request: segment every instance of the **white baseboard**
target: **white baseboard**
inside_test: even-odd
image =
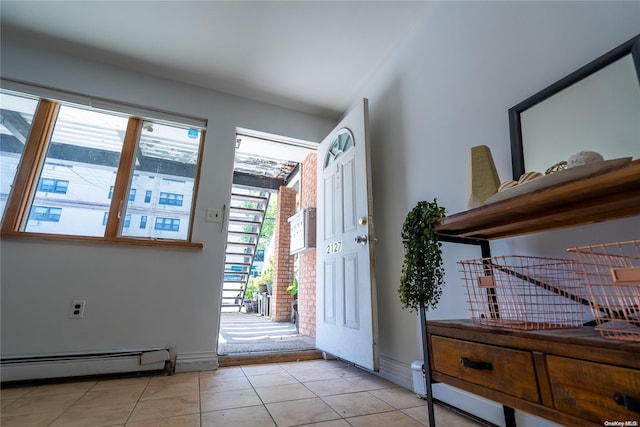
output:
[[[219,367],[217,352],[193,352],[191,353],[179,353],[177,356],[175,370],[176,373],[185,372],[214,370]]]
[[[502,405],[493,401],[481,397],[442,383],[437,383],[432,386],[434,398],[454,407],[462,410],[468,413],[490,422],[499,426],[505,426],[504,413]]]
[[[152,350],[114,351],[110,352],[79,354],[72,354],[3,358],[0,367],[0,378],[2,382],[86,376],[121,373],[157,370],[164,370],[166,359],[157,356],[161,353],[166,353],[168,359],[169,349],[150,349]],[[152,354],[152,358],[144,358],[144,354]]]
[[[413,390],[413,384],[412,373],[410,364],[406,364],[384,356],[380,356],[379,359],[380,370],[378,375],[383,378],[400,386],[409,390]]]

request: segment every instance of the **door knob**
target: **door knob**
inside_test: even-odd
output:
[[[368,237],[367,235],[359,235],[355,237],[355,241],[359,244],[365,245],[367,243]]]

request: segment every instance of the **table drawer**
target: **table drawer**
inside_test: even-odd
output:
[[[636,420],[640,419],[640,370],[625,368],[574,359],[547,355],[546,360],[555,408],[582,418],[598,422]],[[639,406],[632,410],[628,409],[614,400],[614,395],[622,403],[625,399],[628,404]]]
[[[539,403],[540,400],[531,352],[522,351],[436,336],[431,336],[432,351],[431,356],[433,370],[471,383],[479,385],[533,402]]]

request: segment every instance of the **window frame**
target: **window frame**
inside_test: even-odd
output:
[[[1,237],[12,237],[52,240],[121,243],[148,246],[169,246],[203,248],[203,244],[192,241],[197,199],[206,134],[206,128],[197,128],[201,132],[188,224],[188,232],[185,240],[175,240],[168,238],[125,237],[120,235],[120,231],[124,226],[126,205],[129,199],[135,156],[143,121],[164,121],[146,117],[138,117],[112,109],[107,112],[126,115],[128,120],[118,166],[104,234],[103,236],[83,236],[62,234],[38,233],[24,231],[35,194],[39,189],[39,183],[51,137],[53,132],[61,102],[40,97],[21,159],[18,165],[13,184],[9,193],[0,231]],[[172,125],[189,127],[193,125],[188,122],[171,122]],[[30,91],[20,91],[26,95],[31,95]],[[69,102],[69,105],[83,107]]]

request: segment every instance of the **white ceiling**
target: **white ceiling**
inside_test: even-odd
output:
[[[345,112],[375,68],[380,65],[405,34],[425,12],[429,3],[425,1],[86,1],[13,1],[1,0],[0,4],[2,37],[11,36],[49,47],[70,51],[93,60],[104,61],[153,75],[329,117],[336,118]]]

